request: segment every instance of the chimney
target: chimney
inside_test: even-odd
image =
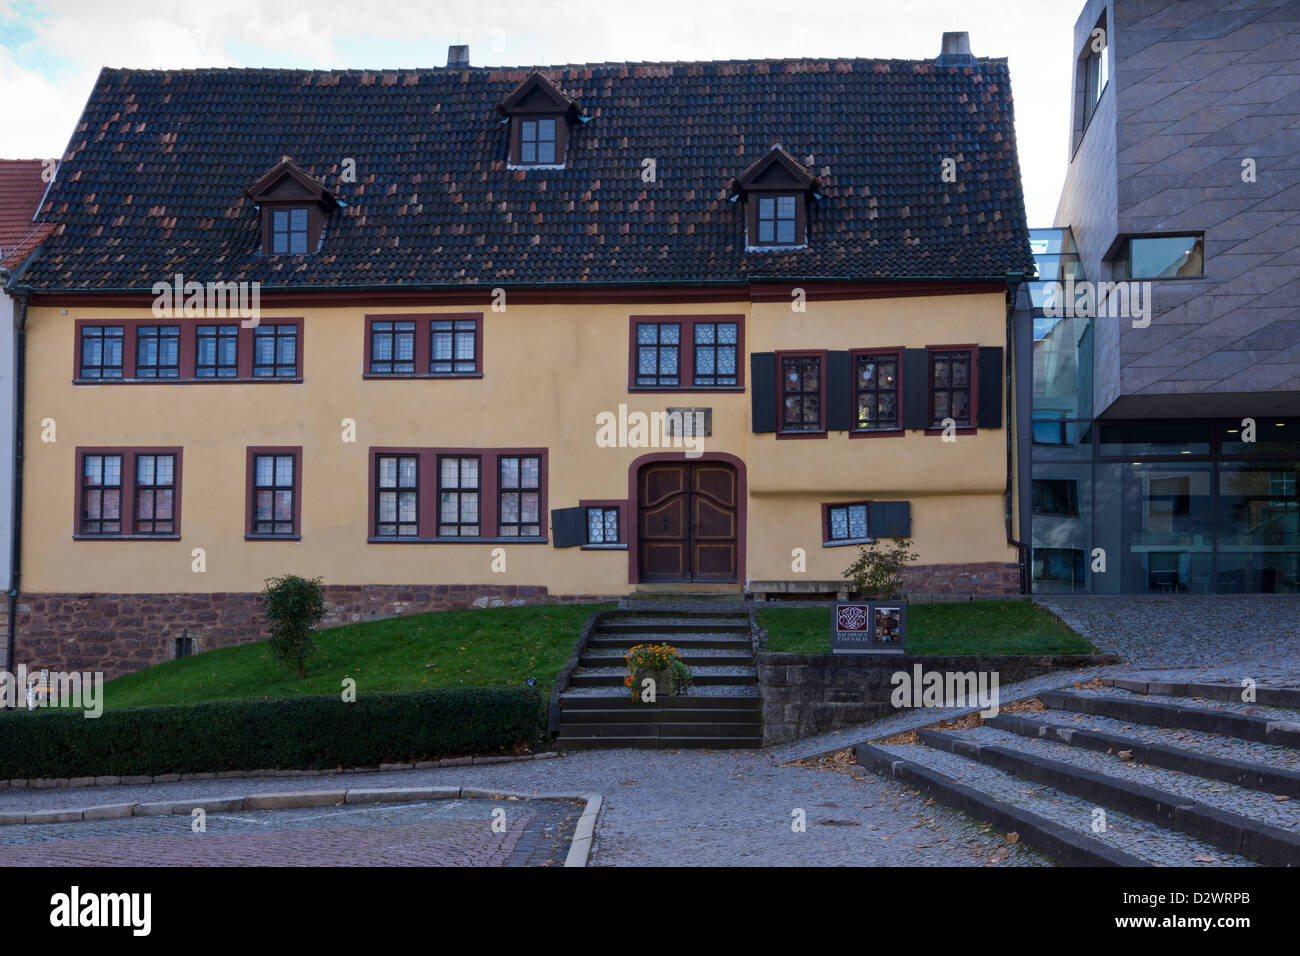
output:
[[[470,65],[469,58],[469,45],[450,45],[448,49],[447,67],[467,67]]]
[[[976,61],[970,50],[969,34],[964,31],[959,32],[944,32],[942,38],[941,52],[935,63],[940,66],[953,66],[976,65]]]

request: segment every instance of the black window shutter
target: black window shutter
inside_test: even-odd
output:
[[[1002,428],[1003,402],[1003,347],[979,347],[978,352],[978,373],[977,428]]]
[[[776,384],[776,368],[775,353],[751,353],[750,385],[752,408],[752,429],[754,433],[773,432],[777,431],[775,390]]]
[[[925,429],[931,426],[930,409],[929,362],[927,349],[905,349],[903,353],[902,372],[902,420],[904,429]]]
[[[585,507],[572,507],[552,510],[551,515],[553,546],[559,549],[587,544]]]
[[[868,522],[869,520],[868,533],[874,539],[892,538],[896,533],[906,537],[911,537],[910,518],[910,501],[871,501],[869,505]]]
[[[827,353],[826,364],[825,420],[827,431],[850,431],[853,424],[853,400],[851,360],[851,353],[847,351],[831,351]]]

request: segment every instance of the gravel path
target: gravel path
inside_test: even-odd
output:
[[[251,793],[355,787],[474,786],[530,793],[595,791],[604,795],[605,803],[598,823],[591,865],[931,865],[1045,865],[1047,859],[1027,848],[1009,845],[1002,836],[897,784],[865,773],[857,775],[777,764],[767,754],[744,751],[651,751],[613,750],[575,753],[551,760],[388,773],[205,781],[64,790],[10,790],[0,793],[0,811],[47,809],[135,801],[155,801]],[[805,811],[806,832],[793,832],[796,809]]]

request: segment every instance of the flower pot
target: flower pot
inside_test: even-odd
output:
[[[656,700],[661,697],[674,696],[685,690],[679,686],[679,678],[677,672],[672,669],[652,670],[636,670],[633,674],[633,682],[632,689],[638,700],[642,700],[643,682],[647,678],[655,680],[655,694]]]

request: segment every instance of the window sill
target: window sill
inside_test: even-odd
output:
[[[363,373],[363,380],[411,380],[434,379],[480,379],[484,377],[482,372],[466,373],[368,373]]]
[[[744,385],[728,386],[640,386],[632,385],[628,387],[628,393],[690,393],[694,392],[711,393],[717,392],[730,393],[742,393],[746,390]]]
[[[245,534],[244,540],[249,541],[300,541],[302,536],[298,534],[288,535],[276,535],[262,534],[258,535],[252,534]]]
[[[502,538],[474,537],[383,537],[371,536],[367,538],[367,543],[376,544],[545,544],[549,542],[545,536],[533,537],[506,537]]]
[[[866,545],[874,543],[876,539],[868,537],[866,538],[860,538],[826,541],[822,542],[824,548],[849,546]]]
[[[958,435],[976,435],[979,429],[975,426],[959,426],[952,427],[951,433]],[[924,430],[927,436],[943,436],[950,433],[948,428],[940,426],[941,427],[930,427]]]
[[[813,431],[779,431],[775,434],[777,439],[824,439],[828,437],[828,433],[825,429]]]
[[[850,431],[850,438],[905,437],[905,430],[901,428],[889,428],[887,429],[855,429]]]
[[[101,535],[74,533],[73,540],[84,541],[177,541],[182,539],[179,534],[167,535],[147,535],[143,534],[135,535],[123,534]]]
[[[71,381],[74,386],[97,385],[167,385],[210,384],[303,384],[303,377],[299,375],[295,377],[272,377],[266,376],[241,378],[237,377],[187,378],[110,378],[99,379],[75,378]]]
[[[628,545],[624,543],[618,543],[616,544],[585,544],[580,546],[580,550],[589,551],[624,551],[628,550]]]

